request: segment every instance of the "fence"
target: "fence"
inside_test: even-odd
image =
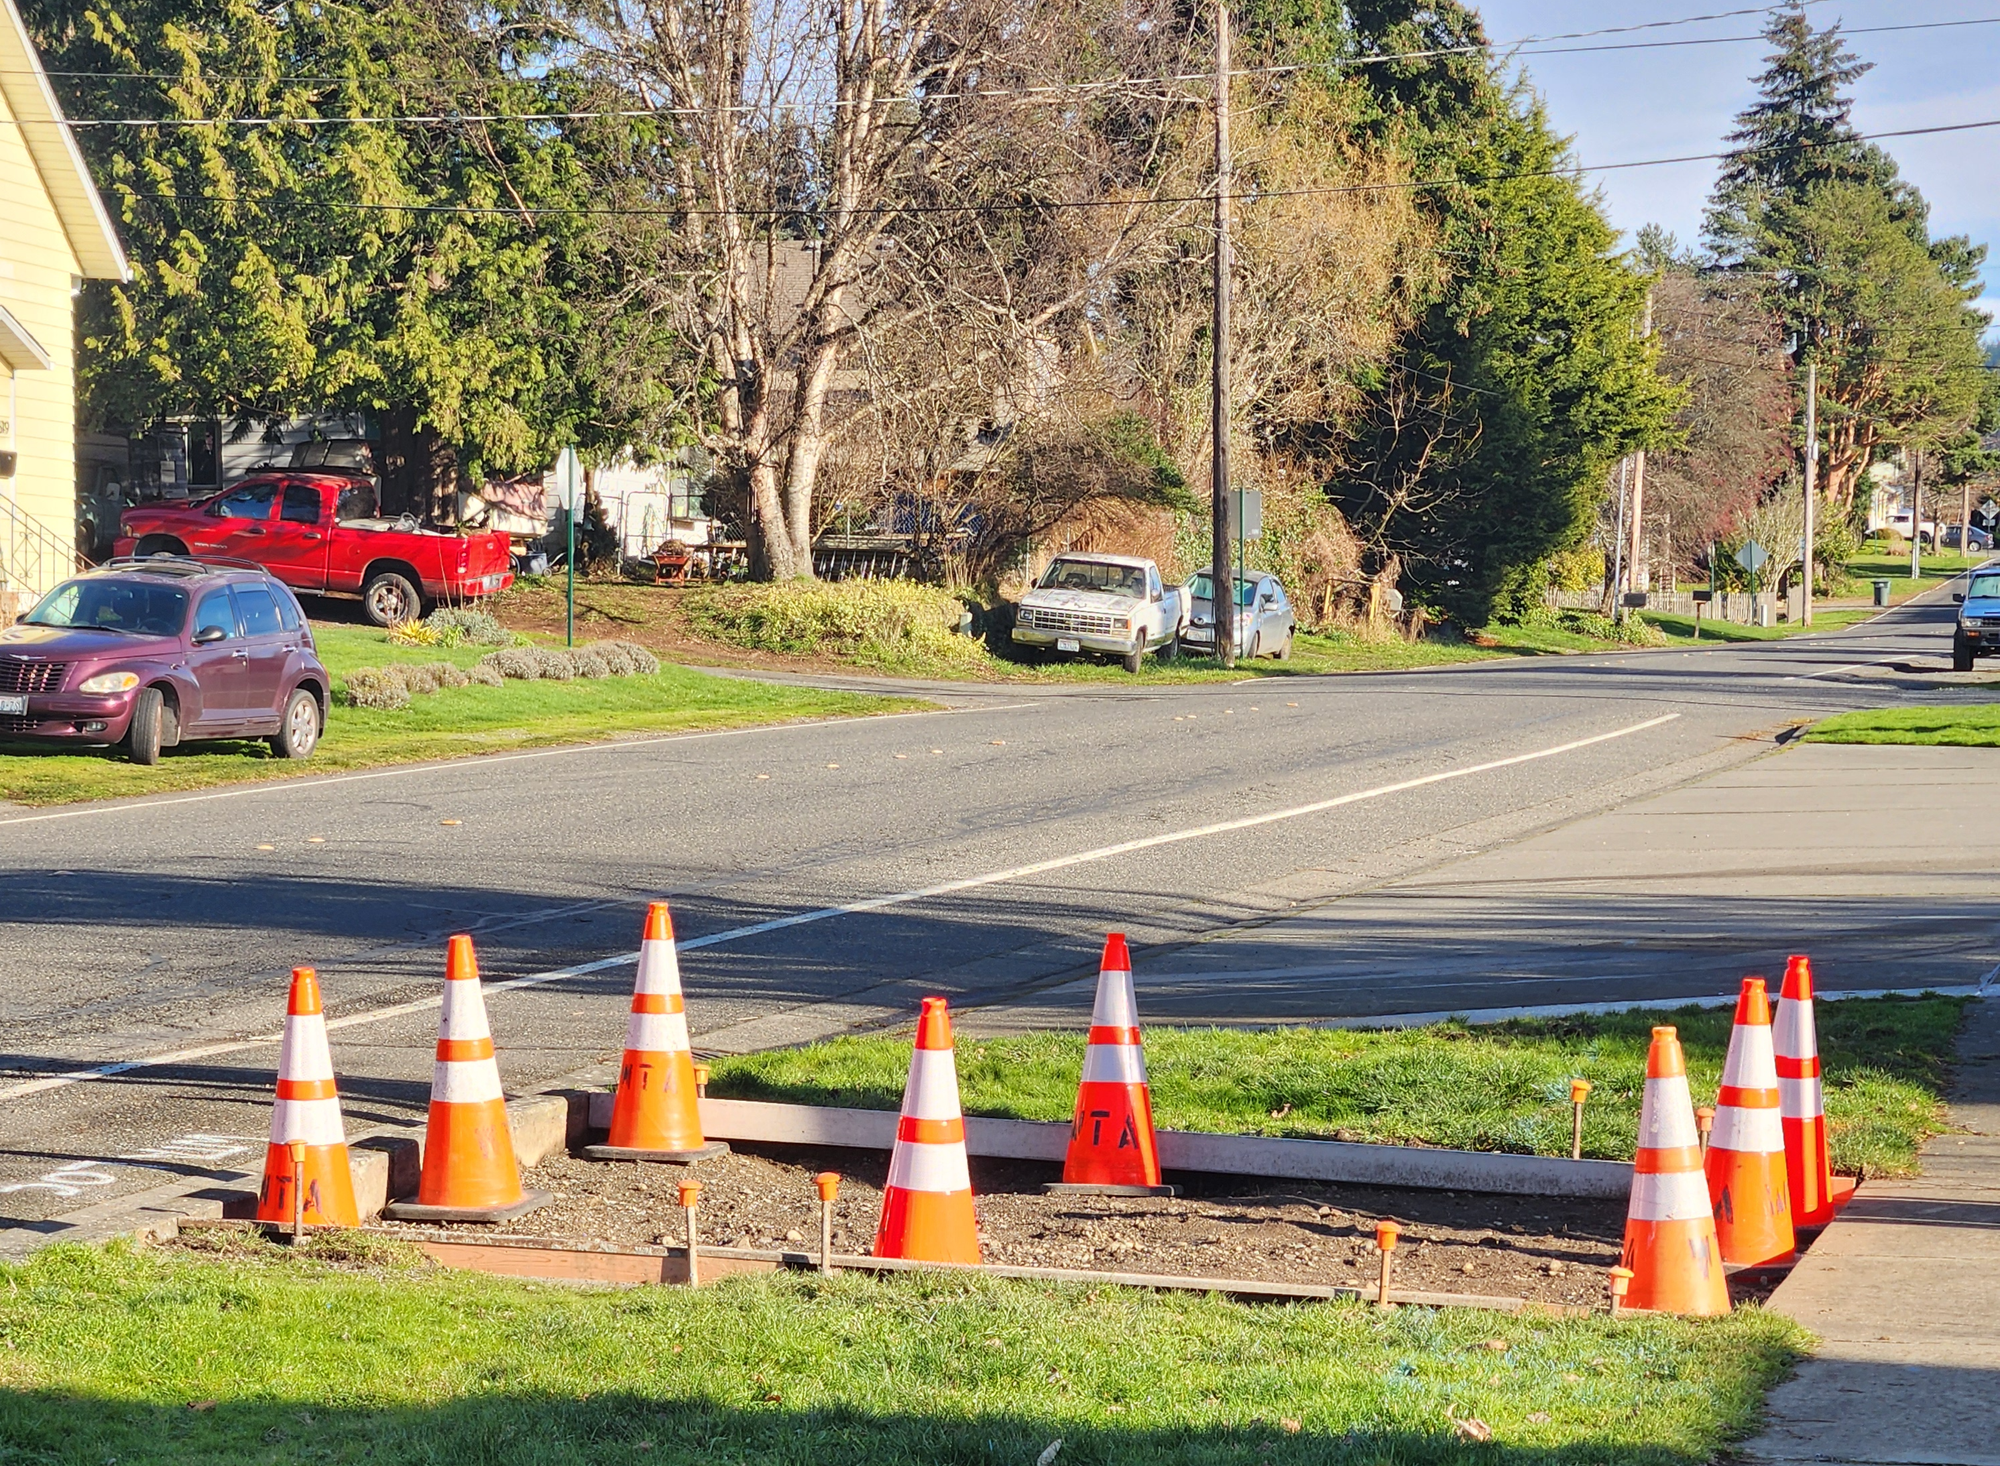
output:
[[[1778,599],[1768,591],[1758,593],[1717,591],[1710,602],[1700,604],[1700,614],[1703,620],[1717,620],[1746,625],[1760,624],[1759,607],[1768,608],[1770,619],[1775,620],[1780,608]],[[1547,603],[1551,609],[1576,609],[1603,612],[1606,602],[1601,590],[1567,591],[1550,589],[1547,593]],[[1666,614],[1694,617],[1698,605],[1691,591],[1669,592],[1648,592],[1645,609]],[[1787,598],[1785,610],[1795,617],[1798,598],[1796,594]]]

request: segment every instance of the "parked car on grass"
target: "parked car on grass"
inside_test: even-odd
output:
[[[1012,641],[1069,655],[1092,653],[1119,658],[1127,672],[1138,673],[1148,650],[1157,650],[1169,660],[1177,655],[1188,618],[1188,600],[1182,588],[1165,584],[1155,563],[1148,559],[1113,555],[1065,554],[1052,561],[1034,588],[1024,595],[1017,609]]]
[[[207,499],[183,505],[148,503],[125,512],[117,555],[223,556],[256,562],[295,590],[360,595],[367,618],[379,627],[418,617],[437,602],[456,603],[493,594],[513,583],[509,537],[500,531],[464,533],[423,528],[413,516],[380,517],[375,487],[363,478],[333,473],[271,473],[252,476]]]
[[[235,568],[163,557],[114,563],[64,581],[0,634],[0,737],[62,747],[123,744],[133,763],[154,764],[166,748],[207,739],[265,738],[280,757],[302,759],[313,753],[324,727],[331,683],[297,600],[283,584],[256,567]]]
[[[1281,660],[1290,660],[1296,628],[1295,613],[1283,589],[1274,576],[1251,574],[1235,578],[1235,620],[1234,655],[1245,659],[1269,655]],[[1213,654],[1216,646],[1211,575],[1200,571],[1186,585],[1191,599],[1190,625],[1183,642],[1191,652]]]
[[[1978,657],[2000,654],[2000,569],[1989,568],[1973,572],[1964,593],[1952,597],[1960,605],[1953,640],[1953,669],[1959,671],[1971,670]]]

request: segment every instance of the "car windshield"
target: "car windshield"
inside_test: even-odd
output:
[[[1972,577],[1966,594],[1968,599],[2000,599],[2000,572],[1991,574],[1979,574]]]
[[[1206,573],[1198,573],[1188,581],[1188,592],[1193,599],[1206,601],[1211,599],[1212,578]],[[1256,582],[1240,577],[1236,581],[1236,605],[1249,606],[1254,601]]]
[[[1042,589],[1068,589],[1140,598],[1146,595],[1146,576],[1143,568],[1090,560],[1059,558],[1050,565],[1039,583]]]
[[[178,635],[184,623],[188,604],[188,592],[176,587],[145,582],[110,579],[79,579],[66,582],[49,593],[25,618],[28,624],[56,627],[97,629],[158,636]]]

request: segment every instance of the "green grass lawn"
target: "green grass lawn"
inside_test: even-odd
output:
[[[1568,1154],[1571,1134],[1569,1079],[1580,1075],[1596,1085],[1586,1108],[1585,1155],[1628,1160],[1633,1152],[1651,1026],[1668,1021],[1680,1028],[1697,1103],[1712,1101],[1727,1048],[1731,1010],[1679,1010],[1376,1031],[1336,1029],[1145,1029],[1144,1040],[1156,1123],[1164,1128],[1435,1145],[1551,1155]],[[1943,1130],[1943,1092],[1963,1000],[1885,998],[1817,1005],[1832,1153],[1841,1171],[1885,1176],[1912,1172],[1922,1140]],[[713,1059],[710,1092],[719,1096],[897,1109],[909,1061],[908,1038],[840,1038],[800,1048]],[[969,1113],[1038,1120],[1070,1119],[1085,1044],[1082,1033],[1038,1033],[957,1043],[963,1104]]]
[[[1866,710],[1839,715],[1816,724],[1804,734],[1804,741],[1834,743],[1940,745],[1988,747],[2000,746],[2000,703],[1942,707],[1913,707]]]
[[[1910,578],[1908,549],[1899,554],[1889,554],[1872,541],[1859,556],[1847,562],[1847,572],[1858,584],[1856,594],[1871,595],[1867,581],[1886,579],[1891,582],[1890,593],[1892,601],[1897,603],[1945,584],[1957,576],[1994,558],[1991,553],[1961,554],[1924,554],[1920,560],[1921,577],[1914,581]]]
[[[1785,622],[1766,628],[1719,621],[1705,616],[1700,620],[1699,641],[1733,642],[1771,641],[1841,629],[1868,619],[1877,613],[1873,607],[1840,607],[1828,609],[1815,606],[1813,624]],[[1694,617],[1644,610],[1639,615],[1673,640],[1693,642],[1696,638]]]
[[[639,1462],[755,1463],[759,1466],[1033,1465],[1060,1439],[1059,1466],[1573,1463],[1577,1466],[1697,1466],[1753,1426],[1763,1394],[1808,1342],[1794,1324],[1750,1307],[1720,1320],[1507,1318],[1465,1310],[1399,1309],[1385,1316],[1359,1303],[1281,1306],[947,1275],[731,1277],[702,1289],[573,1289],[434,1270],[385,1245],[356,1260],[354,1243],[329,1235],[290,1255],[267,1243],[227,1242],[217,1257],[56,1247],[0,1274],[0,1461],[39,1466],[232,1466],[273,1461],[571,1466]]]
[[[656,675],[558,682],[509,682],[501,688],[470,686],[417,697],[407,709],[391,712],[346,707],[338,682],[358,666],[445,660],[468,666],[489,648],[398,647],[377,630],[346,626],[315,626],[315,639],[337,687],[324,738],[311,758],[299,762],[276,758],[262,742],[206,743],[168,750],[152,769],[131,764],[115,749],[72,754],[28,751],[17,743],[0,755],[0,800],[37,805],[191,789],[241,781],[301,776],[646,733],[665,733],[921,708],[922,702],[762,684],[665,665]]]

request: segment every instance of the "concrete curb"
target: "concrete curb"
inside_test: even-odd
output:
[[[1161,1163],[1165,1170],[1489,1193],[1621,1200],[1630,1193],[1631,1163],[1284,1138],[1160,1131],[1157,1136]],[[705,1098],[699,1102],[704,1134],[712,1139],[888,1151],[893,1146],[899,1120],[897,1112]],[[1061,1163],[1067,1150],[1070,1126],[1064,1122],[1039,1122],[972,1116],[965,1120],[968,1155]],[[578,1096],[591,1130],[608,1127],[613,1095],[600,1091]]]

